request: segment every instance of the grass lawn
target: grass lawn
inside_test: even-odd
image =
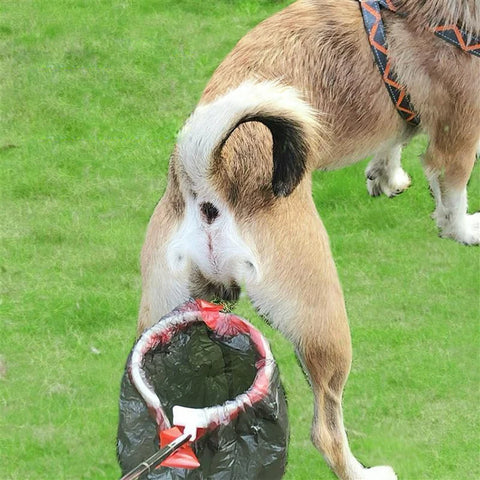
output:
[[[111,479],[120,477],[115,457],[118,387],[126,358],[133,341],[140,290],[138,257],[149,216],[165,187],[167,160],[179,128],[193,107],[213,70],[240,37],[261,20],[290,2],[283,1],[223,0],[212,2],[193,0],[21,0],[5,0],[0,7],[0,280],[0,480]],[[404,165],[414,181],[410,190],[395,199],[368,197],[364,183],[365,162],[337,172],[315,174],[314,198],[328,231],[346,297],[354,345],[354,361],[344,400],[345,418],[353,452],[367,465],[391,463],[402,480],[459,480],[480,478],[479,411],[480,391],[479,250],[440,239],[429,216],[434,207],[418,159],[425,147],[425,138],[418,138],[404,151]],[[287,480],[334,479],[308,438],[313,398],[288,342],[258,319],[244,298],[235,311],[253,321],[270,338],[289,398],[291,434]],[[478,165],[470,183],[470,211],[480,210],[480,178]]]

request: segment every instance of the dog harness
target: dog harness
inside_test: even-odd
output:
[[[389,57],[385,31],[381,15],[381,7],[396,13],[400,13],[392,0],[359,0],[365,27],[376,64],[379,69],[388,92],[398,113],[409,125],[418,126],[420,122],[420,116],[416,113],[405,87],[399,84],[391,65],[391,61]],[[480,38],[466,32],[457,25],[438,25],[432,28],[433,33],[440,38],[468,53],[480,57]]]

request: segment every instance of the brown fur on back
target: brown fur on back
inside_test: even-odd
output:
[[[407,14],[411,21],[421,26],[427,25],[433,27],[445,24],[452,24],[457,25],[474,35],[480,35],[480,0],[395,0],[394,4],[397,6],[400,12]]]
[[[329,152],[326,143],[319,150],[309,166],[310,172],[317,168],[336,168],[369,153],[369,146],[407,128],[391,107],[388,95],[378,95],[378,90],[384,88],[371,54],[357,3],[349,0],[324,0],[320,2],[299,1],[261,23],[244,37],[216,70],[204,92],[201,102],[208,102],[249,78],[264,79],[278,79],[283,83],[296,87],[319,112],[319,121],[328,131],[328,141],[334,145],[335,152]],[[275,200],[271,192],[271,140],[268,130],[257,122],[238,127],[226,143],[220,160],[221,168],[213,168],[215,184],[223,185],[222,190],[238,216],[249,216],[249,212],[268,207]],[[366,135],[366,127],[373,122],[372,134]],[[337,62],[330,61],[333,56]],[[340,30],[344,34],[336,35]]]
[[[242,39],[216,70],[204,92],[201,102],[208,102],[248,79],[277,79],[286,84],[296,87],[319,112],[318,120],[329,132],[329,140],[312,160],[309,169],[327,169],[345,166],[371,154],[372,149],[404,141],[418,131],[408,126],[397,113],[388,95],[372,55],[365,31],[359,5],[356,0],[300,0],[261,23]],[[427,19],[433,19],[433,4],[438,7],[437,14],[443,17],[449,12],[450,17],[476,23],[478,0],[468,0],[464,3],[443,1],[425,2],[404,0],[402,7],[409,12],[408,18],[388,11],[383,12],[392,61],[401,83],[405,85],[421,118],[421,128],[437,141],[453,146],[459,143],[458,134],[472,139],[480,137],[480,84],[480,62],[474,57],[436,37],[426,26]],[[246,124],[237,129],[226,143],[221,160],[221,169],[213,168],[215,179],[229,202],[239,209],[237,214],[242,215],[270,205],[273,200],[271,192],[271,142],[268,131],[261,124]]]
[[[336,149],[333,158],[320,152],[316,168],[338,167],[338,159],[344,159],[343,164],[349,163],[354,150],[367,154],[373,139],[365,139],[365,126],[368,124],[383,130],[377,141],[385,137],[385,128],[392,134],[398,129],[404,129],[404,123],[393,114],[388,95],[378,95],[378,91],[384,87],[373,60],[360,13],[358,2],[350,0],[298,1],[277,14],[261,23],[243,38],[217,69],[205,90],[202,100],[207,101],[237,85],[247,78],[278,79],[283,83],[295,86],[320,113],[319,121],[330,129],[330,136],[335,139]]]

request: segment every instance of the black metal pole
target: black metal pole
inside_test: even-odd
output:
[[[145,473],[149,473],[154,467],[167,458],[188,441],[192,436],[188,434],[184,434],[179,437],[161,449],[153,455],[133,469],[121,478],[120,480],[135,480]]]

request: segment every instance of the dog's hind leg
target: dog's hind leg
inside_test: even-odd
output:
[[[310,196],[309,184],[305,180],[290,196],[277,202],[267,214],[260,212],[250,222],[250,232],[255,242],[258,257],[259,279],[246,283],[247,292],[259,312],[264,315],[295,344],[300,359],[310,378],[315,400],[312,440],[337,476],[344,480],[392,480],[396,477],[391,467],[364,468],[351,453],[344,427],[341,404],[343,388],[350,370],[351,356],[351,341],[342,292],[326,233]]]
[[[424,166],[436,204],[436,208],[433,216],[440,230],[440,236],[451,238],[468,245],[480,245],[480,213],[467,214],[467,191],[466,187],[474,165],[477,146],[475,142],[462,141],[454,143],[448,148],[439,148],[433,140],[429,146],[425,155]]]
[[[369,163],[365,172],[367,180],[367,188],[370,195],[375,197],[384,194],[389,197],[395,196],[406,190],[410,185],[411,181],[408,175],[401,166],[401,157],[402,145],[398,144],[388,148],[383,148],[377,152]]]
[[[138,335],[156,322],[164,315],[190,297],[189,281],[191,270],[186,258],[182,258],[180,251],[175,258],[168,258],[167,251],[170,240],[178,229],[183,215],[184,207],[175,179],[171,179],[165,194],[156,207],[149,223],[141,256],[142,284],[142,293],[137,328]]]

